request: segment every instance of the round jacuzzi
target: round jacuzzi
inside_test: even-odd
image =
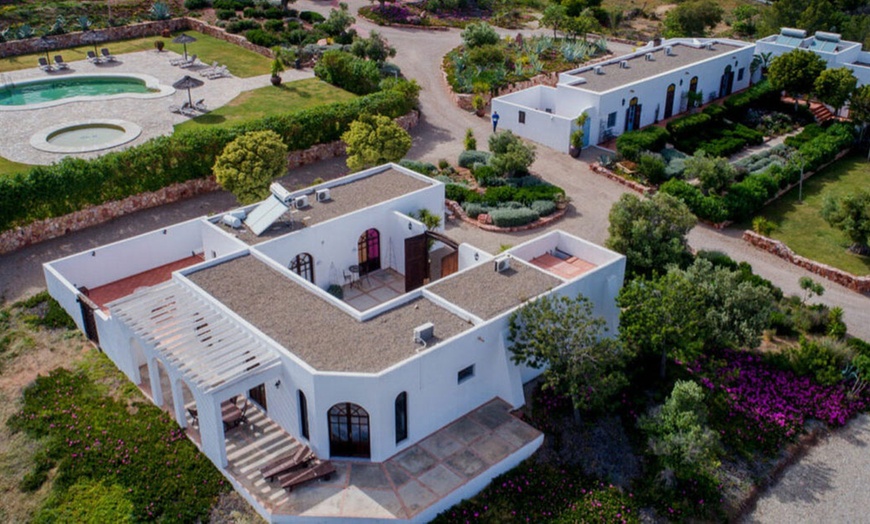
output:
[[[33,147],[47,152],[72,154],[103,150],[119,146],[135,139],[141,134],[141,126],[122,120],[105,120],[91,120],[65,124],[45,129],[32,136],[30,142]]]

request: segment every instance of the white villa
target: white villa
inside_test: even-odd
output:
[[[492,99],[492,109],[500,114],[499,126],[520,136],[560,151],[569,150],[570,136],[577,127],[575,120],[585,112],[589,117],[584,127],[584,146],[600,144],[627,131],[638,129],[687,111],[689,93],[701,93],[704,104],[750,86],[750,65],[755,54],[770,53],[774,57],[799,47],[817,53],[832,67],[849,67],[862,85],[870,81],[870,53],[861,51],[861,43],[842,41],[839,34],[818,32],[809,37],[801,30],[783,28],[780,34],[770,36],[753,43],[721,38],[709,39],[678,38],[652,41],[632,53],[562,73],[555,87],[537,86]]]
[[[391,163],[292,193],[274,183],[268,200],[223,215],[196,219],[47,263],[44,268],[48,288],[85,334],[159,406],[164,406],[252,506],[270,522],[288,522],[361,519],[423,522],[483,488],[493,478],[533,454],[544,436],[509,413],[524,404],[523,385],[541,372],[512,363],[506,338],[509,313],[533,298],[548,294],[587,296],[614,333],[619,315],[614,299],[623,282],[625,257],[561,231],[547,233],[496,256],[466,244],[456,244],[440,231],[430,231],[412,215],[423,208],[443,216],[444,184]],[[308,483],[289,493],[259,473],[264,464],[306,445],[321,459],[330,459],[338,471],[332,481]],[[738,71],[749,64],[740,47],[720,44],[717,50],[693,50],[702,54],[726,53]],[[224,408],[230,399],[241,399],[248,412],[240,426],[228,425]]]

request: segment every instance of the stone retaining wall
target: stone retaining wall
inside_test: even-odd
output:
[[[163,188],[157,191],[144,193],[94,206],[59,217],[40,220],[22,227],[17,227],[0,233],[0,254],[7,253],[24,247],[100,224],[125,215],[171,203],[221,189],[212,176],[207,179],[195,179]],[[309,149],[289,152],[287,160],[288,170],[345,154],[345,145],[341,140],[325,144],[318,144]],[[407,130],[417,125],[419,121],[419,112],[413,111],[395,120],[398,125]]]
[[[174,32],[188,30],[197,31],[212,37],[226,41],[269,58],[273,58],[271,50],[248,42],[243,36],[228,33],[223,29],[194,18],[183,17],[167,20],[146,22],[97,30],[95,32],[106,36],[106,41],[96,44],[100,47],[111,47],[111,42],[116,41],[155,36],[160,36],[165,29]],[[6,57],[45,52],[40,46],[41,38],[31,38],[0,43],[0,57]],[[57,44],[49,52],[66,48],[91,45],[91,43],[81,41],[86,32],[73,32],[49,37]]]
[[[782,242],[760,235],[750,230],[743,232],[743,239],[752,245],[766,251],[820,276],[855,291],[863,293],[870,292],[870,277],[863,277],[857,276],[796,254]]]
[[[653,188],[634,181],[629,180],[615,173],[603,166],[598,162],[593,162],[589,165],[593,172],[604,176],[611,180],[615,181],[631,190],[644,195],[651,195],[657,191]]]
[[[548,216],[542,217],[531,223],[522,226],[510,227],[501,227],[475,219],[469,217],[459,203],[451,200],[445,200],[445,206],[464,222],[471,224],[478,228],[486,231],[507,233],[508,232],[516,232],[532,230],[547,226],[563,217],[567,211],[567,208],[559,210]]]

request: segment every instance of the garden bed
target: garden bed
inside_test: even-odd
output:
[[[476,219],[469,217],[462,207],[457,202],[450,200],[445,200],[445,204],[461,221],[471,224],[480,229],[493,232],[514,232],[531,230],[545,227],[562,218],[569,208],[557,210],[548,216],[541,217],[530,223],[521,226],[505,227],[500,227],[492,224],[490,216],[484,220]]]

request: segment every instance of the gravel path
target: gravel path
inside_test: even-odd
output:
[[[866,480],[870,467],[870,454],[865,451],[870,425],[866,416],[818,446],[804,461],[793,467],[762,501],[750,521],[769,522],[867,522]],[[491,127],[488,119],[476,117],[457,108],[446,93],[440,66],[443,55],[461,42],[460,31],[424,31],[375,26],[359,18],[355,28],[363,35],[374,28],[399,50],[395,59],[406,77],[415,78],[423,88],[421,99],[422,116],[420,125],[413,131],[414,141],[409,157],[434,162],[442,158],[454,161],[462,149],[462,139],[467,128],[473,129],[480,147],[484,147]],[[0,299],[15,300],[45,288],[40,263],[183,220],[226,209],[234,205],[234,197],[218,192],[125,217],[106,224],[0,256]],[[561,229],[601,244],[607,237],[608,213],[611,206],[625,190],[622,186],[592,173],[585,162],[594,161],[594,153],[585,150],[579,161],[545,147],[539,147],[533,170],[566,190],[575,202],[566,217],[548,229],[510,234],[487,233],[464,223],[447,224],[446,233],[453,238],[495,252],[504,244],[515,245],[551,229]],[[810,276],[823,283],[826,293],[816,301],[843,307],[851,333],[870,340],[870,299],[815,276],[774,256],[751,247],[740,239],[740,230],[718,231],[699,225],[688,236],[693,248],[722,250],[736,260],[749,262],[757,273],[778,285],[788,294],[800,292],[797,283],[800,276]],[[342,159],[334,159],[296,170],[281,181],[291,187],[305,185],[318,176],[329,180],[347,173]],[[806,482],[807,503],[791,504],[786,498],[796,482]],[[300,0],[293,7],[326,13],[338,3]],[[349,0],[351,12],[371,4],[366,0]],[[631,46],[615,44],[610,47],[616,53],[630,52]],[[782,502],[774,510],[767,507],[770,497]],[[812,494],[821,502],[818,508],[809,508],[813,503]],[[514,35],[517,31],[503,31],[503,35]]]

